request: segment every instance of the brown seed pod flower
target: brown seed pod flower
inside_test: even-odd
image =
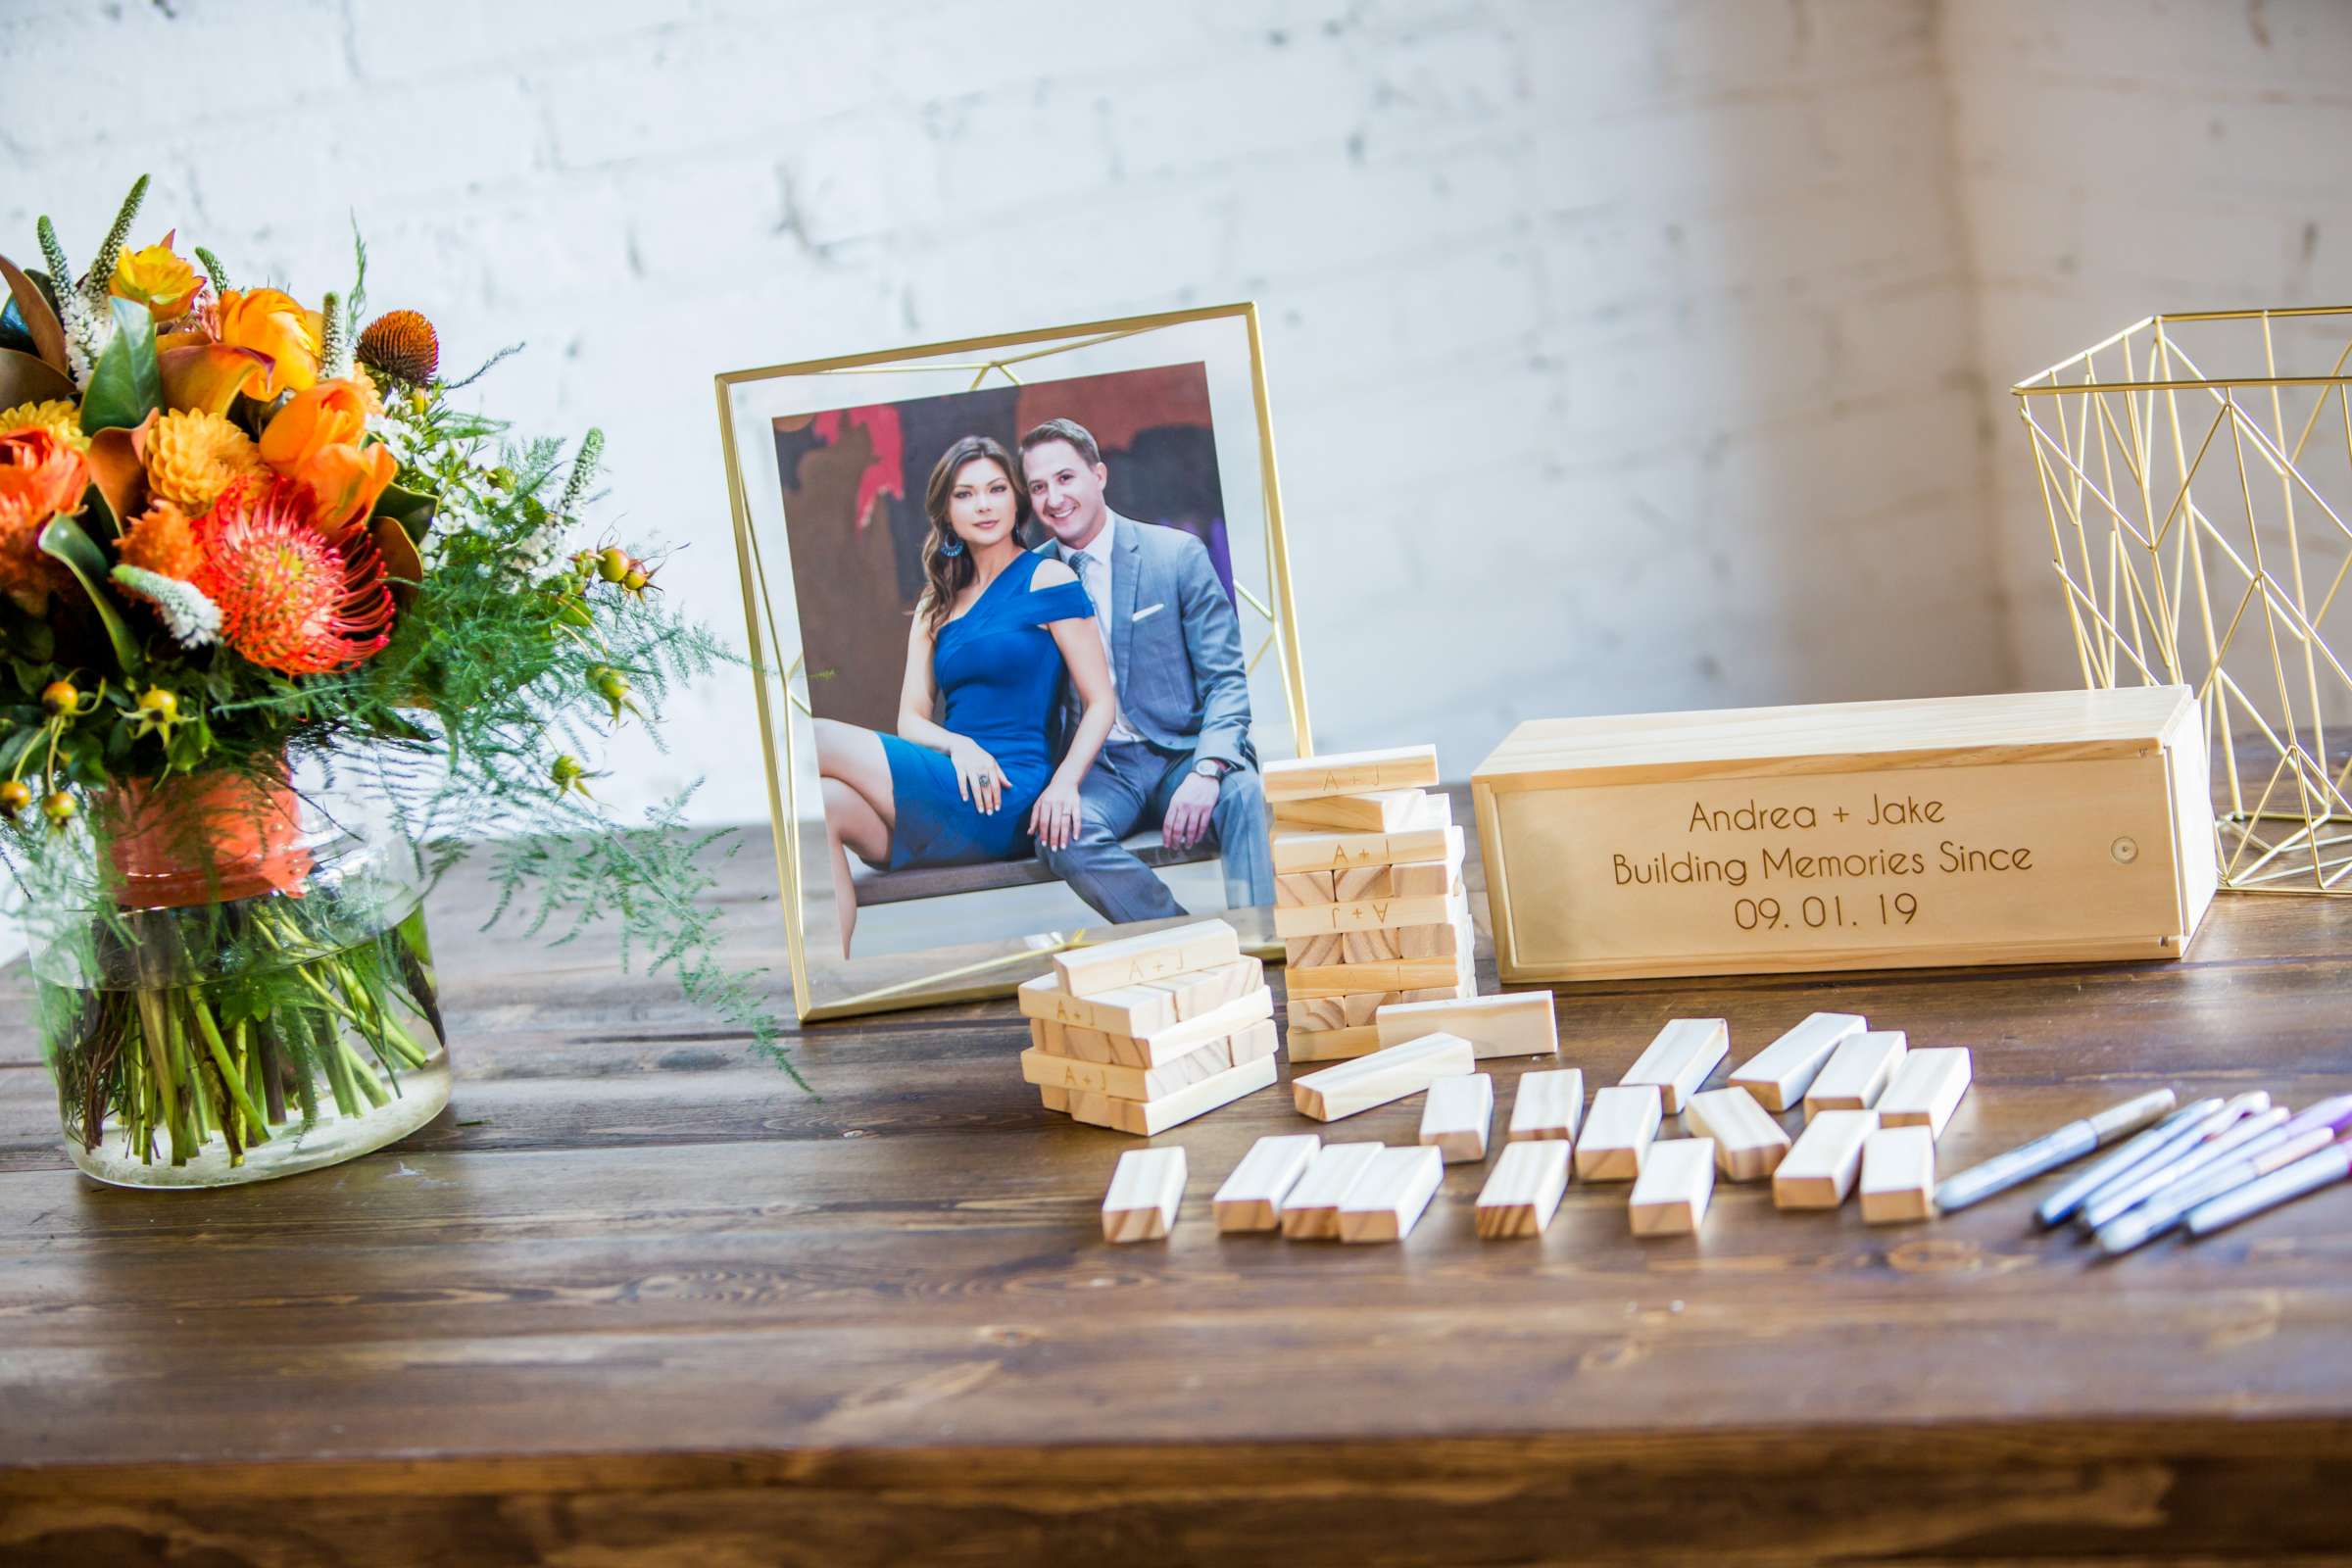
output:
[[[420,386],[430,382],[438,367],[438,338],[432,323],[418,312],[399,309],[379,317],[364,329],[357,345],[357,358],[364,364],[400,380]]]

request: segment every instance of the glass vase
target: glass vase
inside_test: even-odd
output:
[[[451,1079],[421,905],[424,877],[414,845],[376,819],[294,793],[282,771],[177,776],[160,785],[126,784],[93,804],[86,869],[69,898],[32,912],[32,980],[45,1055],[57,1086],[63,1136],[74,1164],[100,1182],[138,1188],[205,1188],[274,1178],[342,1161],[397,1142],[445,1106]]]

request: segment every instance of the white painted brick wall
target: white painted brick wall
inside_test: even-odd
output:
[[[457,365],[528,341],[480,390],[528,429],[609,428],[613,527],[680,545],[663,585],[731,633],[740,614],[709,378],[724,368],[1251,296],[1263,306],[1309,682],[1323,746],[1433,736],[1461,776],[1514,720],[1534,714],[1999,688],[2037,651],[2040,588],[2009,548],[2023,465],[1989,385],[2177,295],[2290,296],[2320,285],[2305,225],[2340,226],[2344,136],[2343,10],[2267,5],[2258,45],[2242,6],[1965,4],[1913,0],[1341,0],[1216,4],[570,0],[24,0],[1,10],[1,244],[23,256],[44,209],[84,251],[133,173],[157,175],[151,217],[216,248],[242,276],[341,286],[353,215],[369,239],[373,303],[426,309]],[[637,802],[705,774],[704,815],[758,817],[764,788],[740,740],[752,709],[746,678],[724,677],[673,708],[670,756],[624,736],[608,795]],[[2244,214],[2249,224],[2132,260],[2092,242],[2155,199]],[[2148,139],[2183,171],[2099,184]]]

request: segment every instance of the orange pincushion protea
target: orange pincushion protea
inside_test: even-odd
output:
[[[203,561],[188,514],[169,500],[157,496],[145,513],[133,519],[118,545],[122,563],[184,581],[193,580]]]
[[[330,544],[312,523],[316,504],[305,485],[282,478],[266,484],[241,482],[222,495],[195,526],[204,562],[193,582],[221,612],[220,640],[253,663],[292,675],[326,673],[357,665],[387,646],[394,606],[380,555],[365,530],[355,530],[339,544]]]

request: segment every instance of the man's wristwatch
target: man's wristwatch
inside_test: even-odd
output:
[[[1200,759],[1194,764],[1194,771],[1198,774],[1219,782],[1230,769],[1232,764],[1217,759]]]

